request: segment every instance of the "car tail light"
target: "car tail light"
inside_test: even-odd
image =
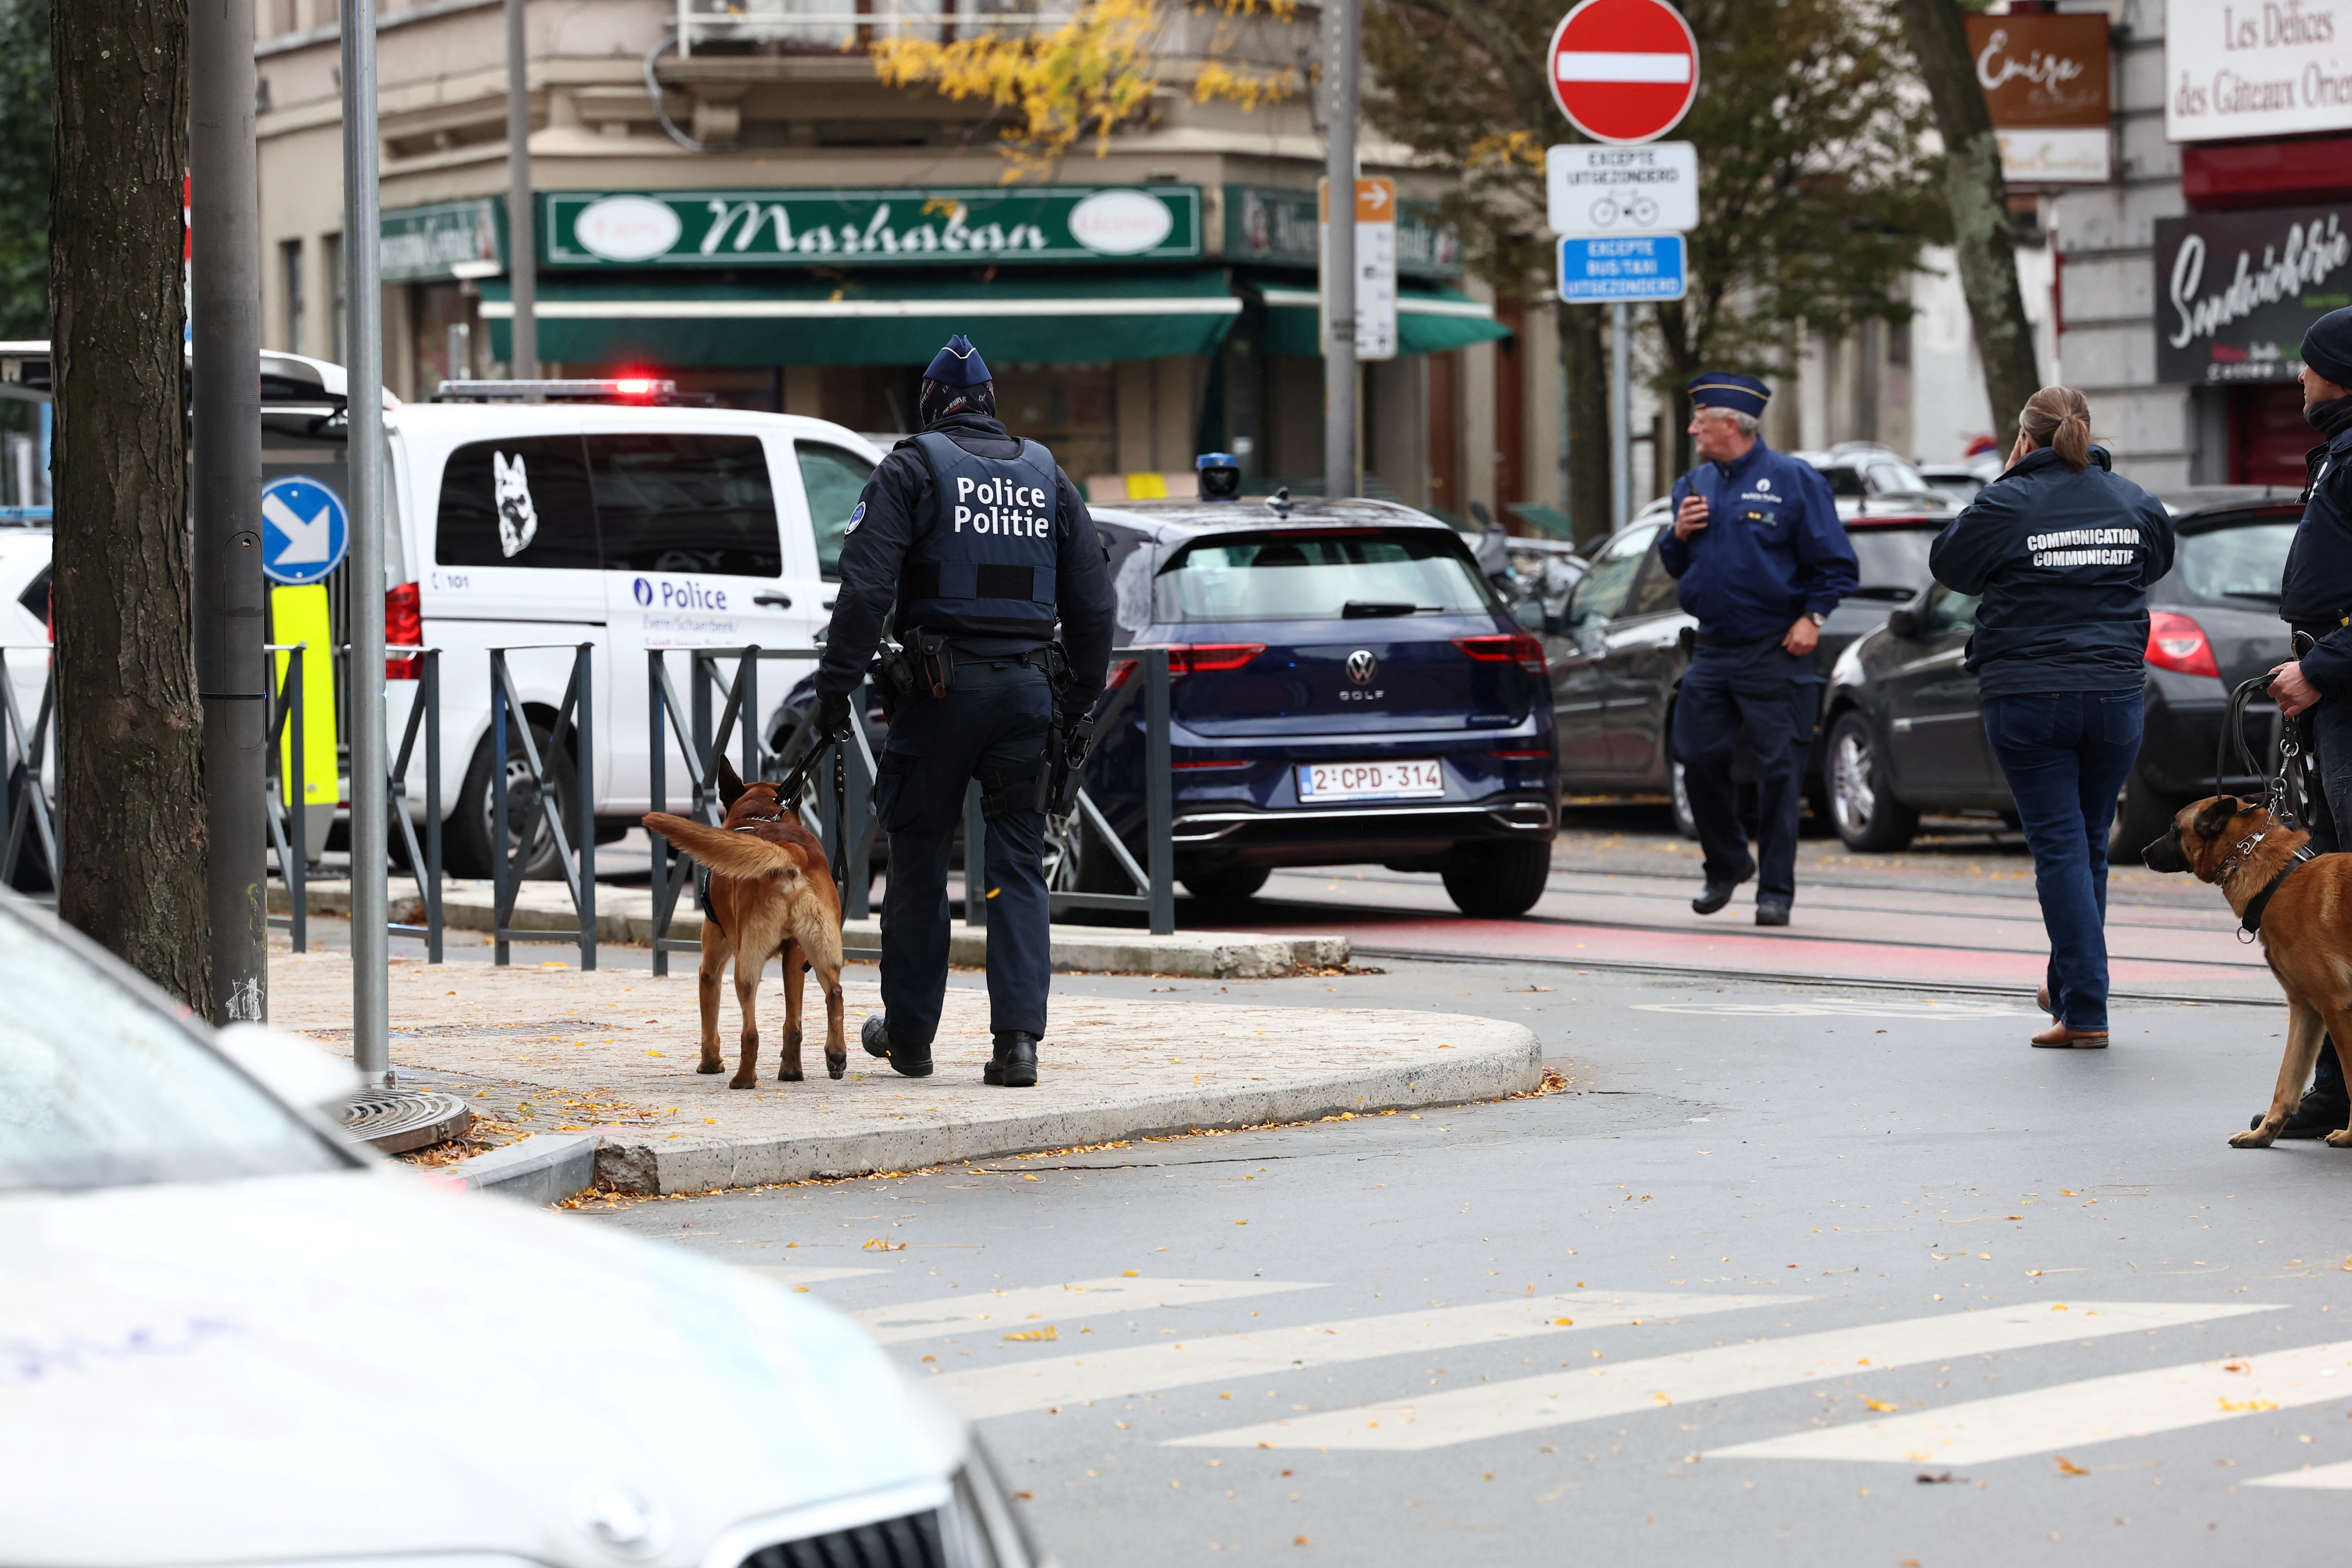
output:
[[[1532,749],[1528,750],[1503,750],[1488,751],[1487,755],[1493,758],[1513,760],[1550,760],[1554,753],[1549,749]]]
[[[2145,662],[2156,668],[2219,679],[2220,673],[2212,648],[2200,625],[2191,616],[2179,613],[2158,611],[2152,613]]]
[[[1171,763],[1171,768],[1176,771],[1227,770],[1245,769],[1255,765],[1255,759],[1213,759],[1179,762]]]
[[[1244,666],[1265,650],[1265,644],[1205,644],[1202,645],[1174,645],[1168,647],[1170,679],[1171,682],[1190,672],[1232,670]],[[1107,676],[1107,689],[1118,689],[1139,670],[1141,660],[1113,660]]]
[[[387,647],[418,647],[422,645],[423,634],[419,584],[409,583],[394,587],[384,595],[384,640]],[[425,656],[420,652],[386,655],[383,673],[387,680],[421,679]]]
[[[1496,634],[1453,638],[1454,645],[1471,658],[1484,662],[1516,661],[1522,669],[1531,674],[1543,674],[1548,667],[1540,639],[1529,634]]]

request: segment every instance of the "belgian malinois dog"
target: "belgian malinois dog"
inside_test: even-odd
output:
[[[2265,807],[2222,795],[2181,808],[2168,833],[2145,847],[2143,863],[2158,871],[2186,871],[2219,887],[2245,930],[2258,933],[2270,968],[2284,991],[2291,1010],[2284,1053],[2269,1111],[2254,1127],[2230,1137],[2233,1147],[2267,1148],[2299,1105],[2325,1033],[2340,1043],[2352,1040],[2352,856],[2311,857],[2305,847],[2310,835],[2276,821]],[[2326,1134],[2332,1146],[2352,1146],[2352,1128]]]
[[[826,1065],[830,1078],[842,1079],[847,1065],[841,984],[841,900],[820,841],[803,825],[774,783],[744,784],[724,758],[718,763],[721,800],[728,809],[723,826],[716,828],[667,813],[647,813],[643,825],[709,868],[711,873],[700,942],[700,1074],[725,1070],[718,1032],[720,978],[730,955],[735,962],[735,988],[742,1017],[739,1065],[729,1087],[746,1089],[759,1081],[755,992],[767,961],[782,952],[786,1014],[778,1081],[801,1081],[803,962],[814,970],[827,1007]]]

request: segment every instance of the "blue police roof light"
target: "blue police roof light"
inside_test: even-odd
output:
[[[992,374],[976,347],[962,334],[956,334],[949,340],[924,372],[924,378],[948,387],[965,388],[992,382]]]
[[[1202,454],[1196,458],[1198,492],[1201,500],[1213,502],[1234,502],[1239,498],[1242,487],[1242,475],[1237,458],[1230,453],[1212,452]]]

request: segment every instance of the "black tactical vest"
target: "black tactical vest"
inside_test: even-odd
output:
[[[1015,458],[995,459],[972,454],[941,433],[927,433],[908,438],[928,463],[934,480],[932,516],[908,551],[901,578],[898,625],[940,632],[1050,638],[1055,620],[1057,468],[1047,448],[1024,439]]]

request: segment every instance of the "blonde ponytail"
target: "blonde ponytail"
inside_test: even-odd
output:
[[[2080,472],[2087,466],[2090,439],[2090,420],[2086,403],[2081,392],[2067,386],[2044,386],[2027,401],[2019,417],[2019,428],[2035,447],[2053,448],[2071,472]]]

